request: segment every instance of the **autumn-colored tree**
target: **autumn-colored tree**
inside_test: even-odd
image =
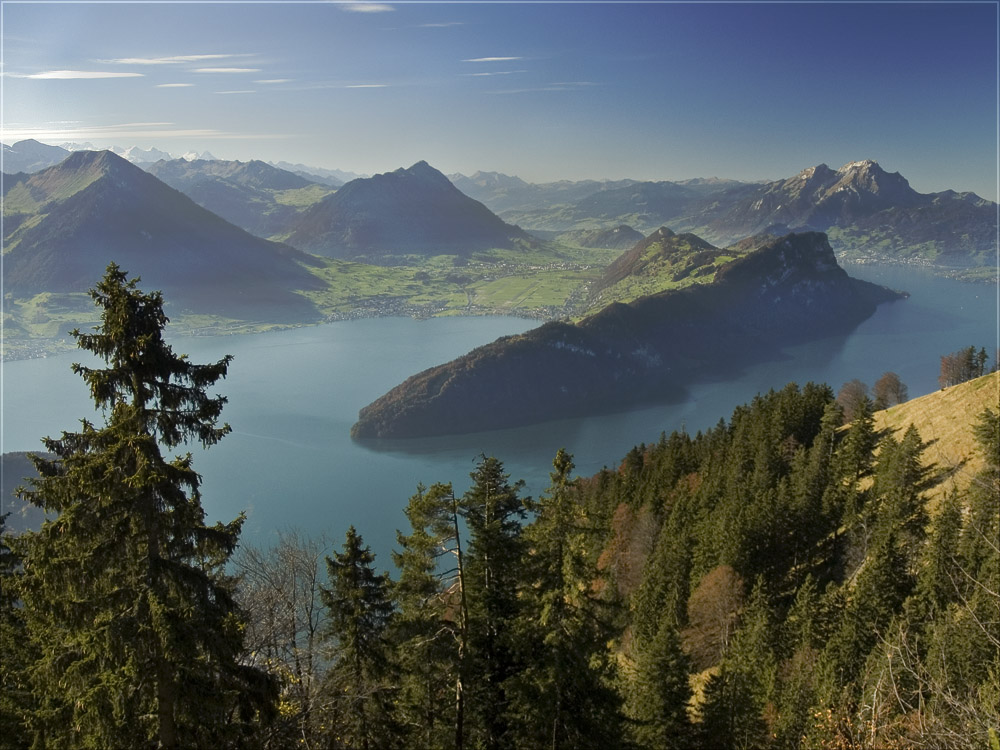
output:
[[[700,671],[718,663],[725,653],[736,630],[744,600],[744,582],[732,567],[722,564],[704,576],[692,593],[688,603],[688,628],[682,632],[685,649],[690,655],[694,670]]]
[[[869,399],[869,388],[862,380],[854,379],[843,384],[837,395],[836,400],[843,412],[843,418],[845,423],[853,422],[861,411],[865,401]]]
[[[894,405],[905,402],[908,398],[908,389],[895,372],[887,371],[875,383],[873,387],[874,405],[875,410],[882,410]]]

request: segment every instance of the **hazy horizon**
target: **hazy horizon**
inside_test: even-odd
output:
[[[823,162],[834,169],[853,161],[873,158],[888,172],[900,172],[919,192],[968,191],[997,200],[997,5],[976,3],[635,3],[391,3],[155,4],[123,3],[3,4],[3,141],[89,142],[100,148],[135,145],[179,154],[208,151],[220,159],[283,161],[364,174],[391,171],[424,160],[447,174],[496,171],[532,182],[590,179],[680,180],[713,177],[751,181],[781,179]]]

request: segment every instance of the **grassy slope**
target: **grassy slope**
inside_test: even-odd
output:
[[[876,413],[875,426],[877,430],[893,430],[899,440],[910,425],[914,424],[927,447],[923,455],[924,464],[942,479],[927,493],[929,509],[933,513],[941,496],[954,489],[961,490],[968,486],[972,478],[983,466],[982,456],[973,434],[973,427],[979,415],[987,408],[997,409],[1000,404],[1000,371],[977,379],[925,395]]]

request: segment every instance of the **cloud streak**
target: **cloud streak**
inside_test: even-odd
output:
[[[156,87],[159,88],[173,88],[192,87],[196,84],[188,83],[166,83],[162,84],[157,84]]]
[[[214,73],[231,74],[252,73],[261,72],[261,68],[247,68],[225,67],[208,67],[206,68],[196,68],[191,72],[200,73]]]
[[[482,63],[487,62],[502,62],[523,60],[523,57],[513,56],[504,56],[502,57],[486,57],[466,59],[462,62]]]
[[[117,58],[96,61],[103,64],[142,65],[167,65],[189,63],[213,60],[254,56],[246,53],[238,54],[210,54],[184,55],[157,57],[139,57]]]
[[[41,80],[64,80],[97,79],[144,77],[143,73],[127,72],[95,71],[65,70],[53,70],[30,74],[16,74],[10,73],[4,74],[8,77]]]
[[[97,140],[114,141],[128,139],[151,139],[158,138],[230,140],[275,139],[293,137],[289,134],[247,133],[239,133],[214,129],[193,129],[174,127],[174,123],[164,122],[107,124],[103,125],[68,127],[58,127],[64,123],[53,122],[43,126],[21,127],[13,126],[4,128],[5,138],[16,140],[33,139],[55,142]]]
[[[341,10],[349,12],[364,13],[376,13],[391,12],[395,10],[393,6],[388,4],[380,3],[352,2],[338,3]]]
[[[528,73],[528,70],[512,70],[508,71],[479,72],[475,73],[463,73],[462,76],[477,77],[486,77],[508,75]]]
[[[487,92],[491,94],[506,95],[512,95],[528,93],[545,92],[579,91],[585,88],[600,85],[594,82],[582,81],[580,82],[557,82],[544,86],[528,88],[498,90]]]

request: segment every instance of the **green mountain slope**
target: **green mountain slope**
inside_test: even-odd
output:
[[[87,291],[112,260],[149,287],[163,290],[176,309],[221,315],[247,320],[306,321],[318,319],[313,305],[298,292],[318,288],[321,284],[309,269],[314,260],[290,247],[257,238],[194,203],[189,198],[111,152],[79,152],[11,187],[4,202],[5,229],[4,254],[5,290],[15,298],[27,298],[43,292],[68,293]]]

